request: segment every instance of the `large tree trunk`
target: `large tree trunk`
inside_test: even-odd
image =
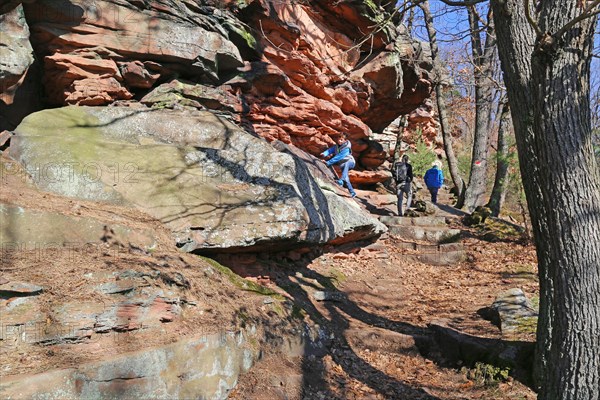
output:
[[[433,22],[433,18],[431,14],[428,0],[420,4],[420,8],[422,9],[429,38],[434,68],[434,84],[436,96],[436,101],[442,134],[445,152],[451,177],[456,188],[458,200],[457,205],[460,208],[464,202],[465,184],[463,179],[460,175],[458,166],[458,162],[453,148],[451,132],[447,114],[447,108],[443,92],[442,80],[443,75],[440,69],[439,51],[437,46],[436,31]]]
[[[492,96],[493,57],[495,45],[495,35],[491,16],[489,16],[484,45],[481,39],[481,28],[475,6],[468,6],[468,10],[474,73],[475,95],[475,111],[476,109],[474,139],[469,182],[466,189],[464,206],[471,212],[484,201],[487,183],[488,148],[489,132],[488,128],[491,116]]]
[[[540,388],[539,399],[591,400],[600,398],[600,176],[592,153],[589,105],[589,80],[592,38],[596,21],[592,18],[585,19],[554,40],[544,35],[537,36],[528,21],[521,0],[493,0],[499,50],[514,123],[522,175],[534,232],[540,275],[540,316],[538,324],[536,357],[537,375]],[[542,2],[539,17],[541,31],[553,34],[582,12],[577,0],[551,0]]]
[[[508,156],[508,136],[511,124],[509,103],[505,101],[502,105],[502,110],[500,116],[500,121],[498,130],[497,151],[497,164],[494,184],[491,196],[487,206],[490,208],[493,216],[498,217],[503,206],[506,194],[508,170],[509,165]]]

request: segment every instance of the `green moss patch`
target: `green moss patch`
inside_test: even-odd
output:
[[[332,267],[329,271],[328,274],[328,278],[329,278],[326,283],[330,284],[329,290],[330,289],[337,289],[337,287],[345,282],[348,278],[344,273],[337,269]]]
[[[526,333],[535,334],[537,330],[538,317],[523,317],[518,320],[514,330],[515,333]]]
[[[199,257],[224,276],[237,287],[243,290],[252,292],[266,296],[270,296],[277,300],[283,301],[285,299],[280,294],[264,286],[245,279],[238,275],[229,268],[208,257],[200,256]]]
[[[522,237],[523,231],[520,227],[517,226],[496,218],[488,218],[479,227],[482,239],[490,242],[518,240]]]

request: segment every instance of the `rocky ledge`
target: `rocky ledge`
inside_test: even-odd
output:
[[[27,117],[17,128],[9,153],[22,164],[38,188],[71,198],[116,204],[141,210],[165,224],[172,232],[177,245],[187,251],[203,251],[222,250],[237,251],[256,250],[274,243],[281,248],[365,239],[379,235],[387,229],[330,183],[326,172],[312,156],[281,144],[281,152],[261,138],[249,134],[227,119],[208,112],[119,107],[70,107],[40,111]]]

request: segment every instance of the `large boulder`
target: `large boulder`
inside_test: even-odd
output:
[[[0,37],[0,85],[2,89],[2,99],[6,102],[12,102],[14,95],[14,91],[13,87],[17,86],[19,82],[24,76],[34,60],[33,54],[33,50],[29,41],[29,29],[25,19],[22,6],[20,5],[11,11],[5,14],[0,15],[0,27],[2,34]]]
[[[514,288],[498,295],[491,307],[492,312],[495,314],[491,320],[498,323],[500,328],[504,334],[521,333],[530,333],[535,332],[538,316],[538,311],[520,288]]]
[[[42,111],[29,116],[16,128],[9,152],[22,163],[41,189],[74,198],[113,203],[141,209],[164,223],[172,230],[176,242],[186,251],[203,250],[249,250],[273,245],[288,246],[339,242],[347,238],[354,240],[373,236],[385,232],[385,227],[360,209],[354,201],[340,196],[321,179],[315,179],[305,162],[295,155],[278,151],[265,141],[242,130],[226,119],[208,112],[118,107],[69,107]]]

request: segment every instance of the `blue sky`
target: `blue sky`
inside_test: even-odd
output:
[[[467,16],[464,7],[455,7],[447,6],[439,0],[430,0],[430,7],[435,20],[436,28],[438,32],[438,45],[443,52],[453,48],[457,50],[462,49],[470,52],[469,39],[466,35],[468,29]],[[595,53],[599,56],[592,59],[592,91],[596,92],[600,91],[600,57],[600,26],[600,22],[595,37]],[[420,10],[417,13],[415,29],[413,33],[419,39],[426,41],[428,40],[427,33],[424,28]],[[485,19],[485,10],[488,4],[484,3],[478,7],[482,11],[482,15]],[[396,3],[402,4],[403,0]]]

